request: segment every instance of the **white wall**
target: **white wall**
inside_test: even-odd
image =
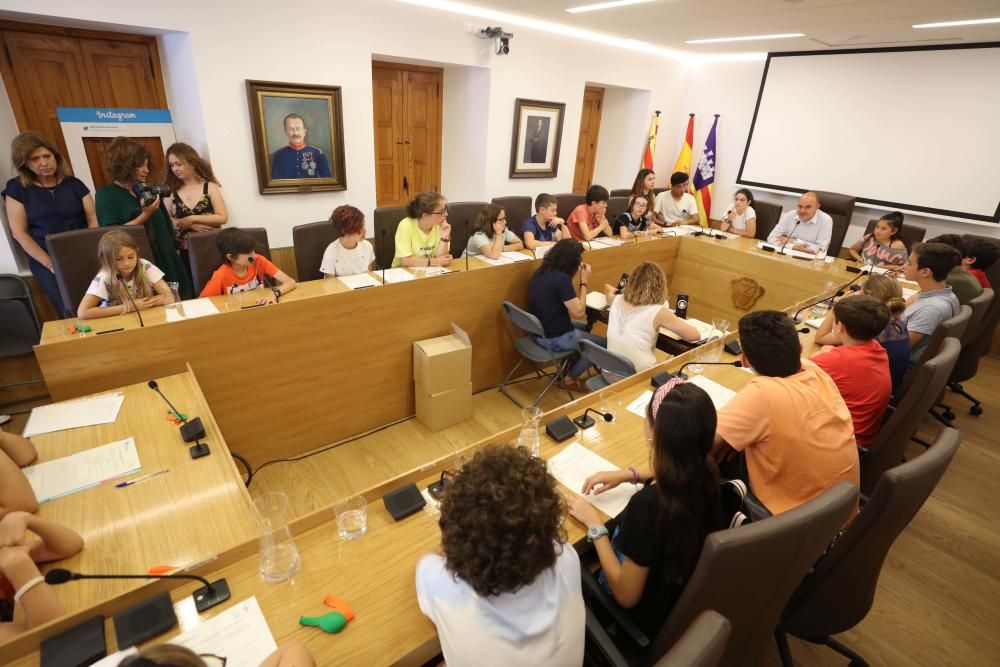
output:
[[[604,185],[609,189],[631,187],[634,177],[640,166],[651,120],[650,101],[651,93],[647,90],[639,90],[606,85],[600,131],[596,155],[593,183]]]
[[[138,12],[113,3],[84,3],[68,0],[38,0],[31,5],[32,21],[56,16],[91,27],[159,33],[168,80],[168,101],[176,119],[177,137],[207,151],[224,190],[234,225],[267,227],[272,246],[290,246],[293,225],[325,218],[340,203],[351,203],[369,214],[375,207],[371,65],[372,55],[414,59],[446,67],[445,117],[459,120],[465,137],[448,130],[443,147],[443,193],[452,201],[486,199],[496,196],[570,191],[584,87],[587,81],[613,82],[620,87],[651,90],[645,108],[633,113],[643,121],[633,130],[641,146],[653,108],[670,108],[682,77],[682,66],[674,61],[656,58],[656,77],[650,76],[650,58],[639,53],[533,31],[517,28],[509,56],[493,56],[490,43],[466,33],[466,25],[483,21],[385,0],[363,2],[304,0],[295,3],[294,17],[285,6],[260,0],[233,5],[185,0],[145,6]],[[259,195],[244,80],[250,79],[342,86],[348,190],[343,193]],[[552,179],[508,179],[509,157],[514,101],[517,97],[566,102],[558,177]],[[15,134],[13,127],[3,127],[10,105],[0,99],[0,144]],[[630,184],[639,158],[638,151],[630,168],[613,181]],[[0,8],[11,19],[22,5],[4,0]],[[11,271],[8,248],[0,248],[0,271]],[[487,68],[487,75],[461,68]]]

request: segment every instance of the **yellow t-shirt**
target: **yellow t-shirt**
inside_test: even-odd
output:
[[[416,219],[408,217],[400,221],[395,234],[395,254],[391,267],[400,267],[401,259],[405,257],[415,256],[425,258],[431,258],[435,256],[440,242],[440,225],[434,225],[429,233],[424,233],[420,228]]]

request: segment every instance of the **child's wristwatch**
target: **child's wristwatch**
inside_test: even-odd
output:
[[[280,300],[281,292],[279,288],[273,286],[272,291],[275,295],[276,301]]]
[[[588,528],[587,535],[588,542],[593,542],[602,537],[608,536],[609,532],[605,525],[598,525]]]

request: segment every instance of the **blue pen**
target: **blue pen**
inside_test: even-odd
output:
[[[152,473],[130,480],[121,482],[116,484],[114,488],[121,488],[145,481],[163,474],[169,472],[168,468],[163,470]]]

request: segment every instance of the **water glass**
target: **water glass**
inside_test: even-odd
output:
[[[619,416],[622,406],[622,397],[619,391],[608,388],[601,391],[599,395],[599,408],[601,412],[612,415],[612,427],[616,428],[619,421]]]
[[[175,309],[182,312],[181,301],[179,290],[179,282],[167,282],[166,284],[170,290],[172,299],[171,303],[165,305],[169,309]]]
[[[260,532],[260,564],[259,569],[262,580],[269,583],[278,583],[291,578],[299,570],[301,558],[288,526],[288,497],[282,492],[268,492],[253,500],[254,513]]]
[[[728,320],[721,318],[713,318],[712,323],[713,329],[720,332],[722,338],[724,338],[728,335],[730,324]]]
[[[347,541],[358,539],[367,532],[367,501],[362,495],[352,495],[334,503],[333,508],[336,518],[337,529],[341,538]]]
[[[522,427],[518,438],[517,445],[526,447],[531,452],[532,456],[538,457],[540,454],[540,446],[539,427],[541,418],[543,413],[541,409],[537,407],[527,407],[521,409]]]

